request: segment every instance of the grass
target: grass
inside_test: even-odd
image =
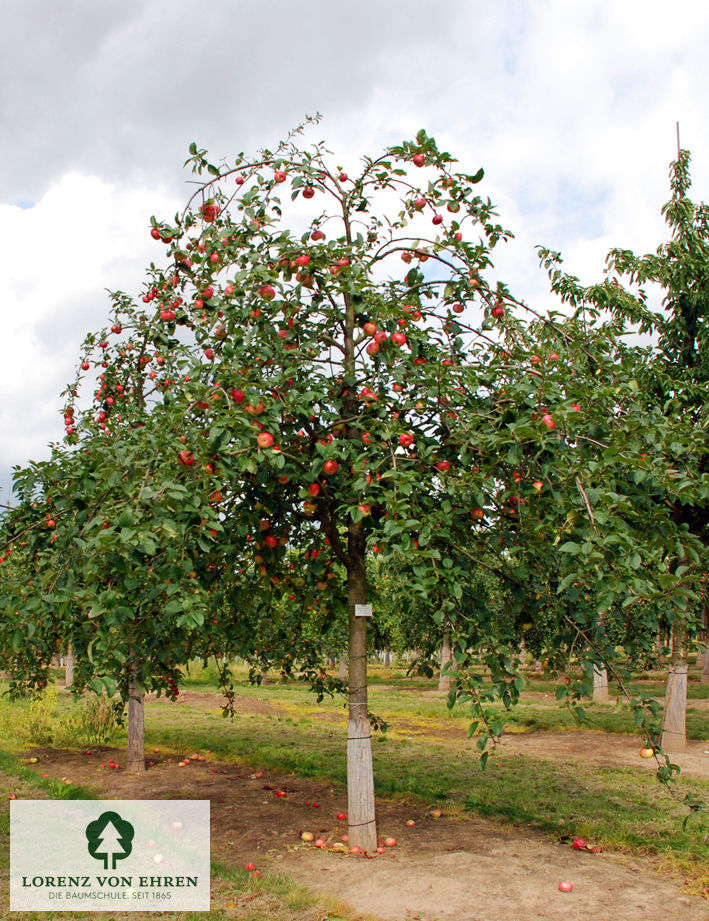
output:
[[[376,793],[381,797],[439,804],[451,818],[466,811],[539,830],[551,838],[577,833],[608,849],[640,855],[651,855],[700,887],[709,884],[709,813],[693,817],[685,830],[681,824],[687,810],[678,806],[649,773],[628,768],[592,765],[572,758],[564,762],[537,757],[493,754],[484,773],[479,769],[473,743],[465,739],[468,718],[464,710],[449,712],[434,682],[396,677],[375,669],[380,680],[372,685],[370,707],[391,721],[391,731],[374,736]],[[252,687],[243,670],[236,672],[237,693],[245,703],[232,721],[223,719],[215,702],[214,708],[156,700],[146,706],[146,745],[184,754],[201,748],[227,761],[273,769],[344,785],[346,781],[344,733],[346,713],[339,698],[317,705],[305,687],[294,681]],[[535,678],[530,683],[533,695],[524,700],[511,717],[511,728],[519,730],[575,730],[572,716],[554,700],[555,683]],[[591,728],[620,732],[632,730],[632,715],[626,707],[588,704]],[[688,708],[689,736],[709,738],[709,710]],[[197,692],[216,692],[213,674],[193,669],[186,687]],[[709,802],[709,781],[679,778],[677,789],[681,796],[690,790]],[[298,888],[287,898],[269,890],[268,899],[280,900],[281,908],[267,913],[278,919],[305,895]],[[11,704],[0,702],[0,723],[20,725],[23,703]],[[248,913],[267,903],[261,893],[248,904]],[[59,695],[60,712],[73,705],[67,695]],[[248,703],[261,705],[258,715],[246,711]],[[119,747],[125,743],[123,731],[115,739]]]

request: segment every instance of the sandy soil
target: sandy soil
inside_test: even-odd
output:
[[[709,900],[683,891],[682,880],[662,875],[652,861],[613,854],[573,850],[567,841],[554,842],[534,831],[466,815],[432,817],[426,809],[381,801],[378,805],[379,834],[397,837],[397,846],[372,859],[319,850],[301,841],[300,831],[310,831],[334,844],[347,829],[335,816],[346,809],[346,794],[318,782],[266,771],[262,774],[209,759],[180,768],[177,762],[192,752],[168,760],[160,753],[150,754],[157,765],[138,777],[105,766],[111,758],[121,765],[123,753],[105,748],[86,753],[33,749],[39,772],[91,786],[108,798],[208,798],[211,802],[213,855],[237,864],[253,861],[262,872],[274,869],[289,873],[313,888],[337,895],[357,913],[386,921],[573,921],[586,917],[632,921],[708,921]],[[598,733],[512,734],[503,742],[506,751],[612,764],[629,764],[652,771],[655,762],[639,761],[637,739]],[[687,774],[709,777],[709,743],[692,743],[686,755],[678,760]],[[557,889],[561,880],[573,882],[570,894]]]

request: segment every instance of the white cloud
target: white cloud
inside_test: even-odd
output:
[[[0,278],[0,470],[46,453],[46,443],[63,435],[60,394],[75,372],[80,345],[87,331],[103,326],[108,313],[108,298],[104,289],[138,291],[144,266],[155,257],[156,244],[149,236],[150,208],[156,208],[170,216],[178,205],[159,189],[119,189],[98,178],[74,173],[64,176],[30,209],[0,204],[0,250],[9,255]]]

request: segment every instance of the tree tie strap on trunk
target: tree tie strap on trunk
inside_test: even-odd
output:
[[[347,741],[364,741],[371,740],[372,737],[371,734],[367,736],[363,736],[347,737]]]
[[[352,824],[348,823],[348,828],[353,828],[362,827],[366,825],[375,823],[377,819],[372,819],[362,823]]]

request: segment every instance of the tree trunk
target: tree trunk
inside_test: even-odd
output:
[[[135,665],[129,665],[128,734],[126,768],[129,773],[139,773],[145,771],[144,730],[144,691],[138,690],[137,673],[139,668]]]
[[[593,693],[593,702],[606,702],[609,700],[608,681],[608,674],[606,669],[594,666]]]
[[[391,653],[389,645],[386,645],[384,652],[384,660],[383,664],[385,669],[391,669]]]
[[[705,655],[703,668],[700,680],[702,684],[709,684],[709,650]]]
[[[365,539],[361,522],[350,522],[348,529],[348,596],[349,618],[349,701],[347,758],[349,847],[357,846],[370,855],[375,855],[377,844],[373,772],[371,742],[371,727],[368,716],[367,673],[367,617],[355,617],[355,604],[365,604],[367,591],[365,563]]]
[[[339,680],[343,682],[347,682],[347,664],[348,660],[347,653],[343,651],[340,657],[339,662]]]
[[[73,685],[74,677],[74,668],[75,660],[73,648],[71,644],[68,644],[66,655],[65,674],[65,687],[69,688]]]
[[[441,670],[439,678],[439,690],[449,693],[451,689],[454,680],[450,674],[444,674],[444,669],[452,663],[453,659],[450,638],[450,627],[446,626],[444,632],[441,653]]]
[[[695,664],[697,669],[702,670],[704,666],[706,657],[706,645],[701,645],[698,649],[697,653],[696,662]]]
[[[672,648],[666,688],[662,729],[662,746],[668,753],[684,751],[686,747],[687,674],[688,668],[684,645],[685,637],[685,624],[681,618],[675,622],[672,632]]]

